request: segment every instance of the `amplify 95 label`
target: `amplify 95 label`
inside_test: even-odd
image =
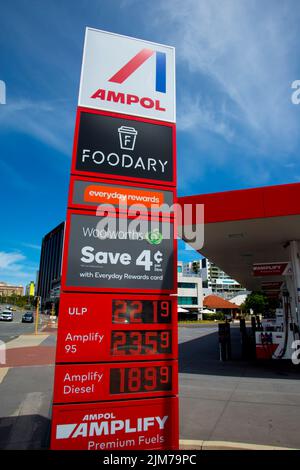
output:
[[[84,213],[71,213],[68,223],[69,236],[67,268],[63,274],[64,286],[66,290],[75,288],[86,288],[92,290],[118,289],[123,290],[164,291],[170,292],[174,290],[174,241],[173,226],[170,222],[157,221],[154,229],[149,228],[148,223],[144,223],[144,227],[140,225],[138,229],[130,227],[130,221],[128,221],[127,230],[123,228],[125,218],[99,217]],[[113,228],[109,227],[104,228],[107,219],[113,221]]]
[[[141,326],[139,329],[129,330],[130,325],[126,325],[122,331],[113,329],[106,321],[99,318],[102,328],[78,329],[67,329],[60,326],[58,334],[56,362],[61,363],[88,362],[140,360],[159,359],[169,359],[177,357],[177,337],[175,328],[171,329],[163,325],[158,326],[147,329]]]

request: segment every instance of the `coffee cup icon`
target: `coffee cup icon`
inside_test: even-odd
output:
[[[121,149],[126,150],[134,150],[136,139],[137,133],[138,133],[133,127],[121,126],[122,127],[118,128],[120,144]]]

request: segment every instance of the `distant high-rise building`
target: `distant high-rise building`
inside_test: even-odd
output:
[[[178,308],[179,316],[182,317],[185,316],[180,314],[184,312],[190,313],[198,313],[203,306],[203,302],[202,281],[199,276],[186,276],[183,271],[184,271],[184,263],[180,261],[177,264],[177,285],[178,289],[177,290]]]
[[[34,296],[35,294],[35,284],[32,280],[26,287],[25,291],[25,295],[28,296]]]
[[[57,226],[43,237],[42,244],[38,278],[37,295],[41,297],[42,304],[53,301],[53,289],[58,287],[56,286],[60,284],[63,246],[65,223],[63,222]]]
[[[246,292],[246,289],[228,275],[211,261],[205,258],[187,263],[183,263],[183,267],[182,271],[184,276],[198,276],[202,278],[202,284],[204,292],[216,294],[226,299],[233,297],[239,293]]]

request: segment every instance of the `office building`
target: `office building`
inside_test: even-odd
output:
[[[195,261],[183,264],[182,273],[186,276],[197,276],[201,277],[203,289],[205,290],[206,295],[215,294],[224,298],[229,299],[239,294],[246,293],[246,289],[228,275],[211,261],[206,258],[203,258]]]
[[[187,276],[183,273],[184,263],[179,260],[177,267],[177,272],[178,288],[177,292],[179,317],[183,317],[182,313],[188,313],[186,314],[194,313],[198,314],[201,309],[202,309],[203,305],[202,278],[198,276]]]
[[[35,294],[35,284],[32,280],[28,285],[27,284],[25,290],[25,294],[28,298],[28,296],[33,297]]]
[[[43,237],[42,243],[37,290],[37,295],[40,296],[43,307],[50,307],[51,302],[53,302],[53,292],[57,292],[57,285],[60,285],[61,275],[62,255],[63,249],[64,231],[65,223],[63,222],[56,227]]]
[[[19,296],[23,296],[24,292],[24,289],[22,285],[12,285],[5,282],[0,282],[0,298],[3,297],[7,297],[15,295]]]

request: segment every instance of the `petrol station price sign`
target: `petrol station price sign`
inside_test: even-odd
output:
[[[102,403],[54,405],[53,409],[51,437],[51,448],[55,450],[133,450],[142,449],[146,450],[157,449],[176,449],[178,445],[178,397],[165,397],[164,398],[144,399],[125,401],[106,402]]]
[[[145,360],[156,359],[172,359],[177,357],[177,335],[174,328],[167,328],[162,325],[146,329],[145,326],[133,329],[129,329],[131,325],[127,325],[121,329],[113,329],[103,321],[99,325],[97,329],[89,328],[79,330],[69,329],[60,329],[58,336],[57,352],[56,359],[57,363],[66,362],[109,361]]]
[[[111,362],[122,361],[170,359],[177,359],[178,353],[176,315],[176,303],[174,298],[164,298],[157,296],[141,296],[129,297],[111,294],[88,294],[90,295],[63,293],[61,299],[59,325],[57,343],[56,363],[63,363],[100,362],[107,361]]]
[[[60,299],[59,328],[84,329],[88,325],[91,327],[96,328],[103,323],[107,329],[111,323],[116,328],[127,327],[134,328],[142,326],[163,325],[167,327],[171,324],[177,324],[177,306],[176,297],[159,295],[133,294],[121,294],[117,292],[111,294],[97,293],[86,295],[83,293],[62,293]]]
[[[120,399],[166,396],[175,395],[177,392],[177,361],[162,361],[156,362],[149,361],[145,362],[116,363],[88,364],[69,364],[57,365],[54,388],[54,403],[67,403],[104,401]]]
[[[79,108],[75,132],[75,141],[73,157],[72,174],[79,174],[93,176],[108,176],[117,179],[138,180],[161,184],[175,185],[175,137],[174,124],[131,118],[121,115],[113,115],[88,109]]]
[[[87,28],[86,33],[75,130],[63,256],[52,417],[51,450],[93,450],[178,449],[178,381],[177,300],[175,296],[177,284],[177,246],[173,203],[176,197],[176,152],[174,48]]]
[[[68,291],[111,291],[115,290],[174,293],[176,280],[176,270],[175,255],[176,241],[174,237],[173,221],[169,219],[153,221],[155,229],[148,219],[131,219],[122,214],[118,217],[110,216],[95,216],[87,212],[69,211],[67,219],[66,234],[66,239],[62,277],[62,289]]]

